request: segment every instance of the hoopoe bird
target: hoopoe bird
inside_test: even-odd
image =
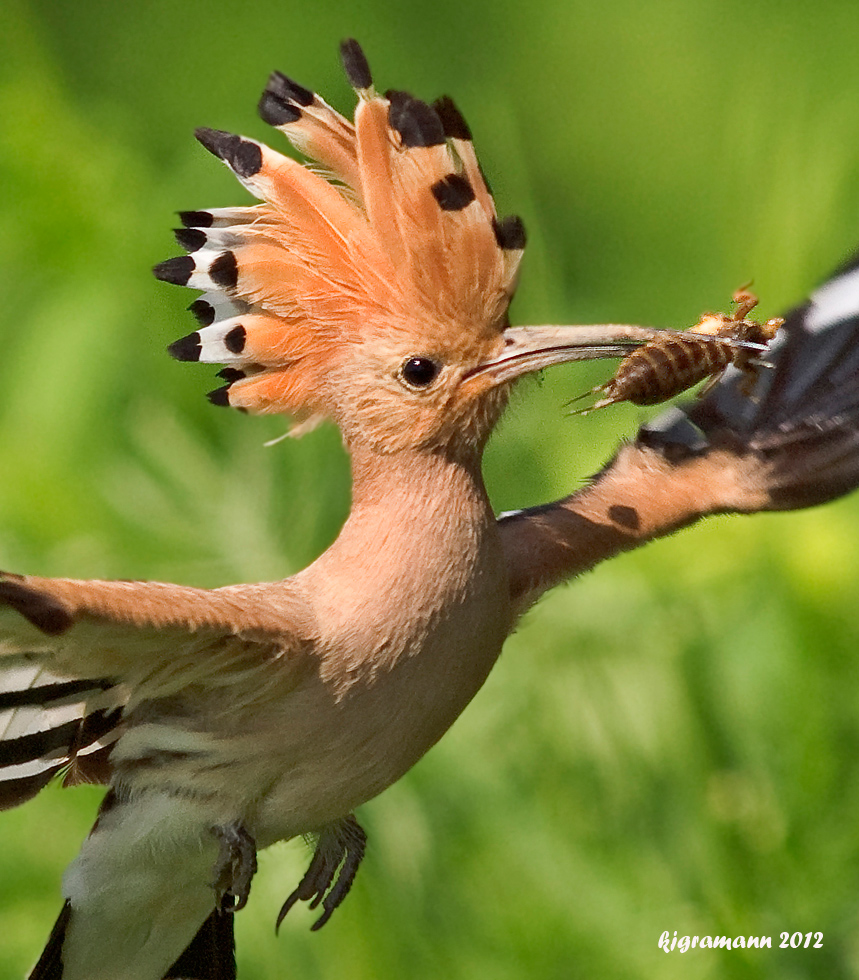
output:
[[[6,573],[0,580],[0,806],[18,806],[60,773],[66,783],[101,782],[109,785],[96,824],[62,880],[65,904],[30,980],[228,980],[235,977],[232,915],[246,903],[260,848],[302,834],[316,840],[310,868],[281,908],[278,922],[298,900],[321,907],[320,927],[344,899],[364,853],[365,838],[354,811],[404,774],[441,737],[481,687],[519,617],[549,589],[611,557],[716,513],[795,509],[829,501],[859,484],[859,266],[847,266],[786,320],[751,399],[731,370],[712,392],[686,412],[675,409],[639,431],[584,488],[557,502],[495,518],[481,478],[481,453],[517,379],[559,363],[624,354],[662,334],[635,326],[511,327],[507,315],[526,238],[519,218],[498,218],[464,120],[448,97],[430,105],[400,90],[377,95],[362,49],[351,40],[342,45],[343,65],[359,99],[354,124],[286,75],[272,74],[260,103],[260,114],[316,164],[311,168],[246,138],[204,128],[197,135],[262,204],[184,213],[178,241],[189,253],[156,266],[157,278],[203,291],[192,307],[200,327],[169,348],[178,359],[226,365],[212,402],[256,413],[286,413],[306,426],[323,417],[338,424],[353,464],[352,509],[334,544],[311,565],[287,580],[207,590],[155,582],[77,581]]]

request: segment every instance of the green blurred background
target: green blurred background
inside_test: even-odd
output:
[[[859,6],[852,0],[608,0],[467,0],[185,1],[4,0],[0,12],[0,567],[56,575],[166,579],[202,585],[284,576],[309,561],[332,539],[349,505],[348,467],[333,429],[264,449],[284,424],[212,409],[203,397],[214,372],[170,361],[164,346],[192,329],[188,293],[154,281],[150,265],[177,252],[170,231],[176,209],[235,204],[246,195],[190,135],[197,124],[239,131],[282,145],[254,113],[268,71],[279,67],[348,112],[354,101],[337,65],[336,42],[350,34],[363,41],[380,85],[455,96],[470,122],[502,212],[521,212],[531,235],[513,322],[628,322],[680,326],[726,304],[732,290],[753,277],[767,317],[800,300],[859,240]],[[520,980],[524,978],[859,978],[859,704],[857,669],[859,498],[803,514],[717,520],[612,563],[549,598],[530,614],[479,697],[439,747],[399,784],[362,810],[372,844],[351,896],[322,934],[309,934],[310,914],[295,911],[275,940],[273,917],[308,860],[300,841],[265,852],[249,906],[238,918],[240,978]],[[644,417],[629,406],[570,420],[563,404],[608,374],[606,364],[557,370],[522,390],[487,456],[488,482],[499,510],[540,502],[573,490]],[[0,821],[0,978],[20,978],[35,958],[59,908],[59,877],[92,819],[99,791],[53,789]],[[825,933],[823,949],[662,953],[656,943],[664,929],[693,934]]]

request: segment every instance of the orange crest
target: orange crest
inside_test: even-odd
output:
[[[398,90],[376,95],[366,60],[356,41],[340,45],[345,70],[359,97],[353,125],[312,92],[277,72],[272,74],[258,106],[263,119],[283,132],[315,165],[307,167],[251,139],[209,129],[197,130],[197,139],[224,162],[262,205],[183,213],[177,240],[190,254],[163,262],[153,270],[159,279],[205,291],[191,307],[202,327],[169,347],[174,358],[227,365],[221,374],[228,384],[210,394],[211,401],[259,413],[287,413],[300,418],[339,414],[338,393],[354,345],[369,342],[383,345],[406,336],[416,354],[452,344],[495,342],[504,328],[524,243],[524,230],[518,217],[499,220],[476,158],[469,128],[447,96],[430,105]]]

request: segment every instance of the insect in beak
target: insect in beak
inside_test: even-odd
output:
[[[475,367],[466,375],[466,379],[488,376],[495,385],[510,382],[526,374],[555,365],[575,361],[626,356],[634,349],[667,336],[676,336],[683,332],[620,324],[600,324],[583,326],[547,326],[511,327],[504,331],[504,346],[497,356]],[[737,346],[751,349],[759,353],[765,349],[762,345],[737,342]]]

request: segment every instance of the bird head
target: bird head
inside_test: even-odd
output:
[[[224,385],[209,395],[214,403],[257,413],[284,413],[305,424],[326,416],[337,422],[349,445],[365,444],[380,452],[462,445],[479,450],[503,410],[511,384],[522,375],[560,361],[601,355],[576,336],[557,337],[557,328],[510,328],[507,316],[525,243],[525,232],[519,217],[499,218],[475,154],[469,127],[450,98],[443,97],[431,105],[399,90],[377,95],[366,59],[355,40],[340,45],[345,70],[359,97],[353,123],[312,92],[277,71],[271,75],[258,107],[263,119],[283,132],[312,163],[307,166],[252,139],[210,129],[197,130],[198,141],[224,162],[261,204],[183,213],[177,240],[189,253],[157,265],[154,272],[159,279],[204,290],[192,307],[201,328],[169,346],[175,358],[223,364]]]

